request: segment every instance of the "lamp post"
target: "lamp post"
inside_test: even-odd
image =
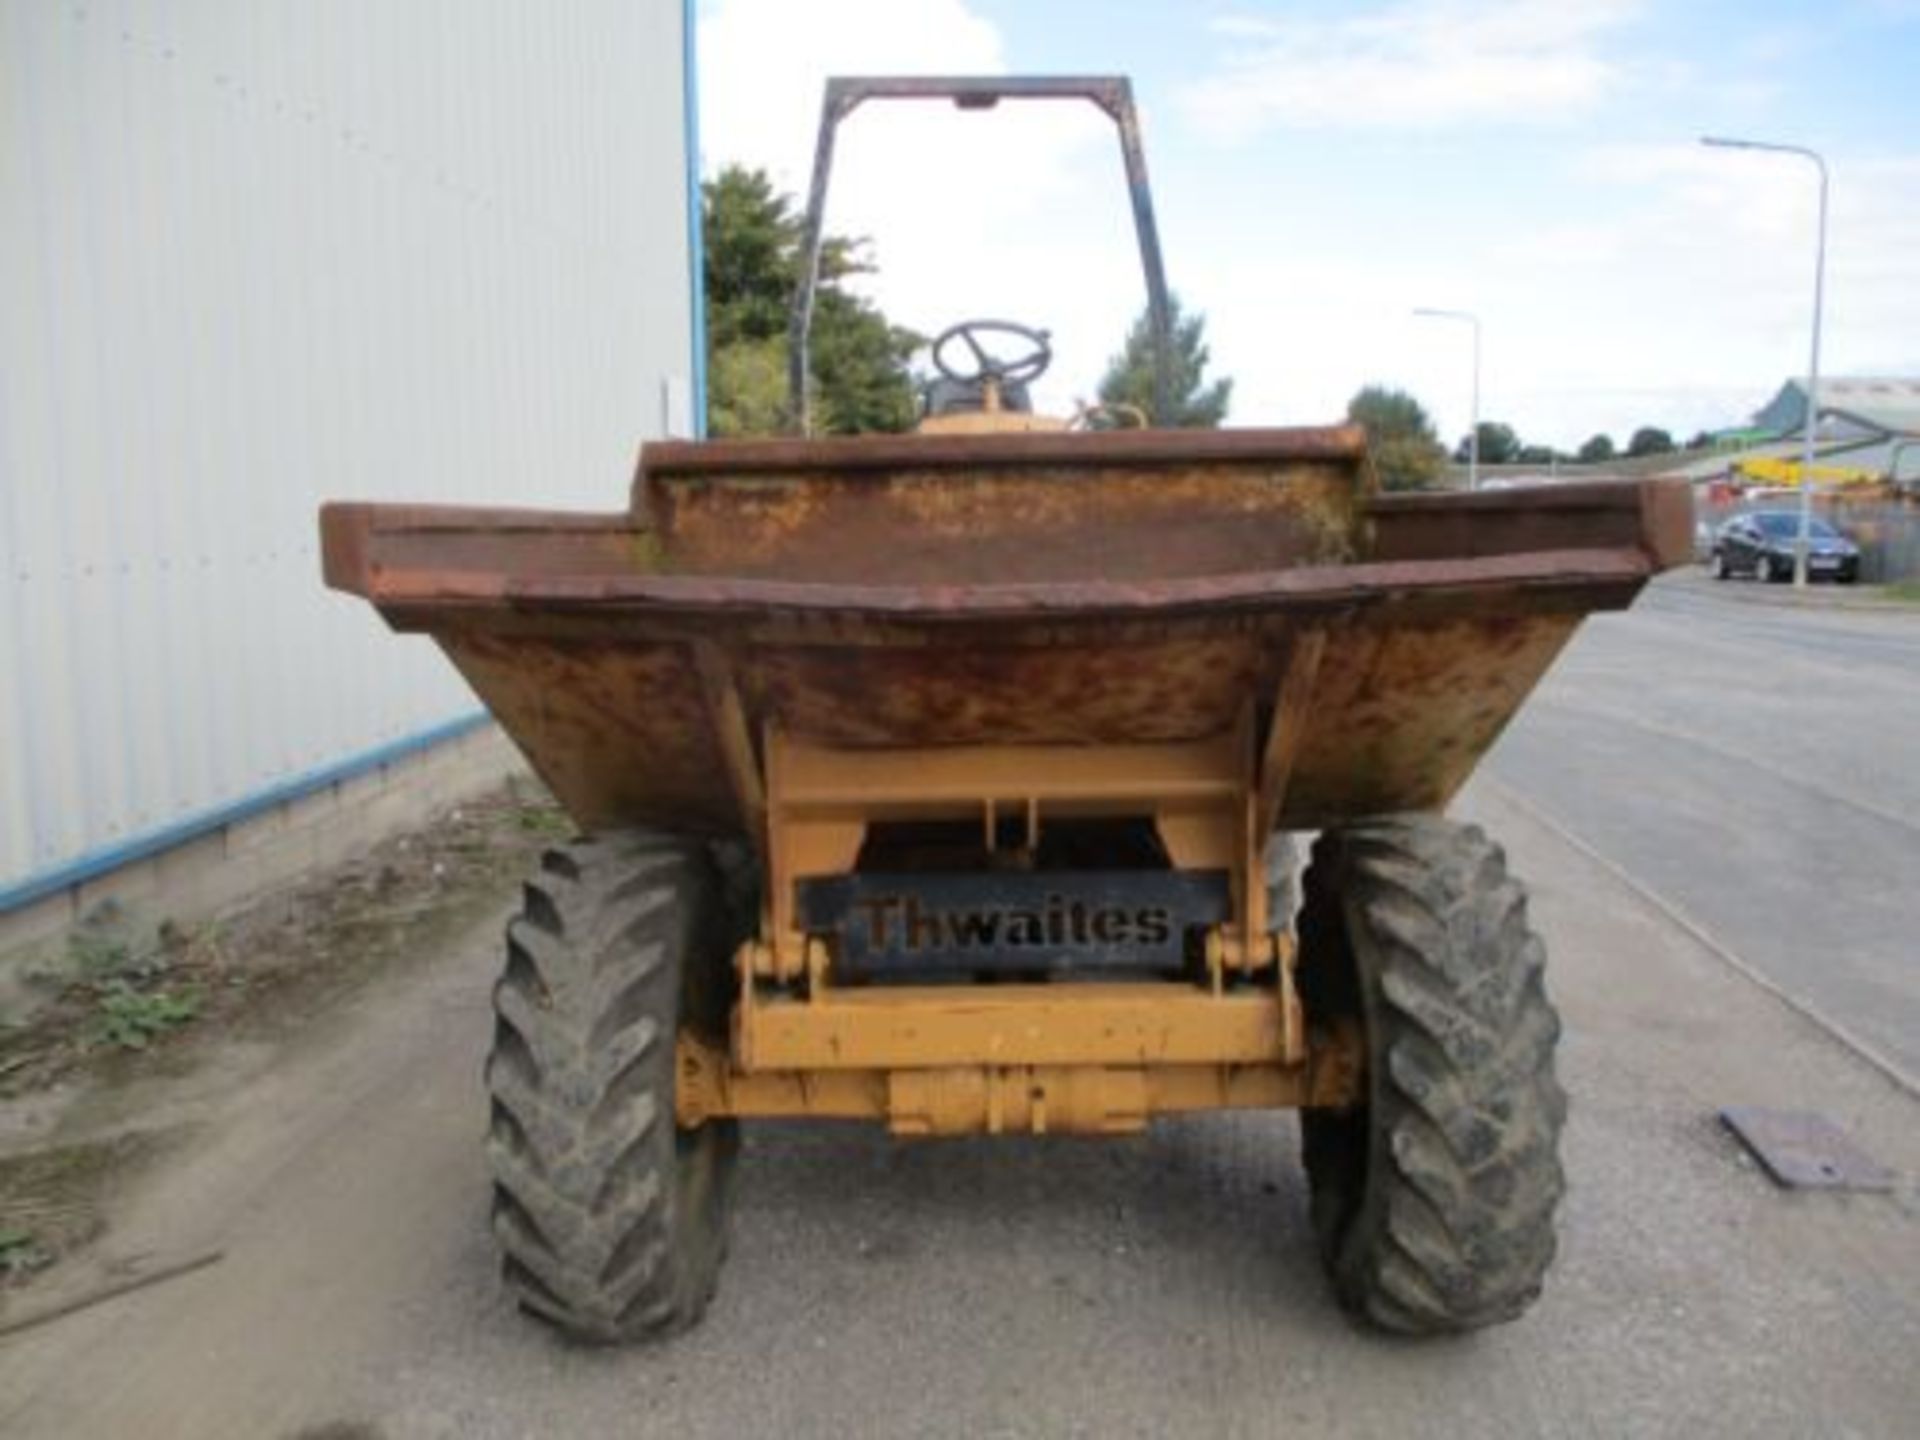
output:
[[[1468,455],[1469,461],[1469,491],[1478,490],[1479,446],[1480,330],[1480,324],[1476,315],[1464,311],[1419,307],[1412,312],[1419,317],[1455,320],[1467,323],[1472,328],[1472,375],[1471,412]]]
[[[1802,587],[1807,584],[1811,534],[1812,493],[1815,433],[1819,416],[1819,370],[1823,305],[1825,252],[1828,202],[1828,170],[1822,155],[1809,148],[1795,145],[1727,137],[1701,137],[1701,143],[1710,147],[1749,150],[1797,156],[1812,161],[1819,174],[1818,221],[1814,279],[1812,332],[1805,415],[1803,423],[1803,463],[1800,481],[1800,521],[1796,549],[1794,584]]]

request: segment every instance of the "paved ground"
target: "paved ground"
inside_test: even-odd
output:
[[[1494,754],[1490,773],[1660,895],[1713,939],[1920,1083],[1920,724],[1920,607],[1801,610],[1784,589],[1734,582],[1716,585],[1690,573],[1655,586],[1629,615],[1591,620]],[[1845,595],[1817,586],[1812,599],[1847,604]]]
[[[1623,715],[1749,753],[1811,705],[1833,723],[1827,744],[1763,753],[1785,768],[1823,759],[1818,786],[1768,788],[1768,818],[1790,817],[1815,851],[1858,841],[1869,816],[1914,814],[1900,790],[1914,774],[1874,774],[1845,686],[1905,693],[1858,657],[1899,651],[1894,632],[1715,609],[1689,593],[1663,596],[1583,643],[1461,810],[1495,829],[1530,880],[1568,1030],[1562,1071],[1574,1099],[1562,1257],[1544,1301],[1524,1322],[1457,1343],[1390,1344],[1339,1321],[1312,1261],[1291,1121],[1279,1115],[1169,1123],[1139,1141],[894,1145],[866,1130],[759,1130],[746,1147],[731,1267],[707,1325],[667,1348],[609,1353],[569,1350],[510,1314],[492,1281],[477,1138],[493,934],[479,932],[313,1035],[294,1056],[231,1072],[200,1108],[201,1139],[124,1207],[114,1252],[224,1244],[222,1264],[0,1343],[0,1431],[19,1436],[371,1437],[655,1434],[676,1437],[761,1435],[1913,1435],[1920,1401],[1920,1196],[1909,1179],[1887,1197],[1778,1193],[1714,1125],[1715,1107],[1741,1102],[1821,1108],[1906,1177],[1920,1175],[1920,1101],[1734,969],[1556,825],[1621,858],[1609,788],[1647,800],[1654,835],[1622,862],[1695,908],[1756,870],[1776,925],[1797,924],[1807,896],[1771,877],[1783,853],[1704,819],[1750,802],[1695,777],[1698,747],[1629,725]],[[1698,646],[1677,682],[1725,692],[1732,721],[1712,728],[1633,660],[1660,636]],[[1803,655],[1807,670],[1781,690],[1746,647]],[[1887,969],[1888,1004],[1911,1002],[1916,981]],[[1704,807],[1691,846],[1680,827],[1686,801]],[[1864,1024],[1846,988],[1819,996]],[[1875,1034],[1891,1046],[1914,1036],[1898,1019]],[[1866,954],[1889,940],[1862,926]],[[1754,863],[1715,868],[1735,848]]]

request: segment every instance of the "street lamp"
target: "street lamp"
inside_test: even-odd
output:
[[[1469,491],[1478,490],[1479,442],[1480,332],[1480,324],[1476,315],[1464,311],[1419,307],[1412,312],[1418,317],[1457,320],[1471,325],[1473,338],[1471,412],[1469,439]]]
[[[1812,491],[1815,435],[1819,414],[1819,372],[1828,199],[1828,171],[1823,157],[1812,149],[1795,145],[1725,137],[1701,137],[1701,144],[1711,147],[1749,150],[1797,156],[1812,161],[1819,174],[1818,222],[1814,282],[1812,336],[1803,433],[1803,462],[1800,487],[1800,522],[1796,548],[1794,584],[1802,587],[1807,584],[1811,536]]]

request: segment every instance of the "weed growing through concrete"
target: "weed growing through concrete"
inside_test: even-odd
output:
[[[20,1275],[43,1267],[53,1258],[32,1232],[17,1226],[0,1225],[0,1276]]]
[[[574,833],[574,827],[568,817],[557,806],[531,804],[521,806],[517,813],[518,826],[526,833],[562,839],[568,838]]]
[[[115,978],[97,986],[94,1038],[97,1043],[135,1050],[144,1050],[152,1039],[196,1018],[203,1002],[198,992],[191,989],[180,991],[138,991],[127,980]]]

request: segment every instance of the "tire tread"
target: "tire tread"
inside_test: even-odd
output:
[[[674,1049],[688,967],[715,963],[717,887],[705,847],[660,834],[632,832],[570,843],[547,852],[527,884],[521,911],[508,925],[508,961],[493,993],[497,1032],[486,1070],[493,1115],[486,1147],[494,1188],[493,1221],[506,1287],[523,1308],[577,1339],[606,1343],[671,1332],[697,1321],[713,1291],[724,1243],[728,1172],[737,1137],[731,1121],[688,1132],[714,1168],[706,1183],[689,1191],[681,1182],[685,1142],[673,1123]]]
[[[1420,1334],[1467,1330],[1516,1318],[1537,1296],[1555,1249],[1554,1214],[1565,1187],[1557,1149],[1566,1106],[1552,1063],[1560,1025],[1543,986],[1544,948],[1527,923],[1525,891],[1507,874],[1504,853],[1477,828],[1427,816],[1399,816],[1323,834],[1307,873],[1302,921],[1302,989],[1310,1012],[1360,1014],[1369,1037],[1367,1100],[1349,1112],[1302,1112],[1315,1223],[1335,1292],[1347,1308],[1386,1330]]]

